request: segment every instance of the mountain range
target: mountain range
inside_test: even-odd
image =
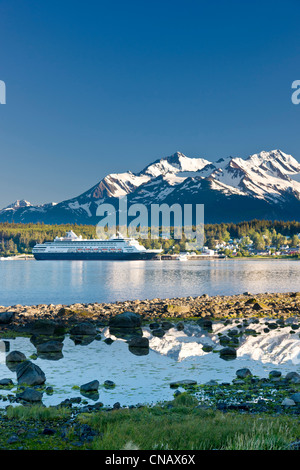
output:
[[[300,164],[296,159],[280,150],[258,152],[246,158],[222,158],[214,163],[202,158],[190,158],[179,152],[155,161],[138,173],[129,172],[109,174],[90,189],[76,197],[57,203],[34,205],[25,200],[19,200],[0,211],[0,222],[43,222],[49,224],[77,223],[82,224],[95,224],[98,220],[95,213],[101,203],[110,203],[115,206],[120,196],[127,196],[128,205],[137,203],[142,204],[149,208],[151,204],[204,204],[205,212],[205,223],[237,222],[256,219],[275,220],[300,220]]]

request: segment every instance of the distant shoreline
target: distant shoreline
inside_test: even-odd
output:
[[[220,256],[217,255],[213,256],[208,256],[201,255],[197,256],[192,256],[185,261],[213,260],[264,260],[268,259],[277,260],[292,260],[299,261],[300,258],[290,255],[271,255],[261,256],[257,255],[251,256],[236,256],[238,257]],[[10,261],[22,260],[20,261],[29,260],[35,260],[34,255],[30,254],[21,254],[19,255],[3,257],[0,257],[0,261],[5,261],[12,260]],[[144,261],[180,261],[176,257],[168,255],[163,255],[162,254],[163,258],[153,258],[149,260]],[[72,261],[77,261],[75,260],[69,260]],[[79,261],[84,261],[83,259]]]

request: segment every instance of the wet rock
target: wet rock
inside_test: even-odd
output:
[[[12,380],[9,378],[4,378],[0,380],[0,388],[5,387],[3,388],[8,387],[9,387],[14,385]]]
[[[184,330],[184,323],[182,322],[178,322],[176,326],[177,330],[180,331]]]
[[[18,434],[12,434],[7,440],[7,444],[13,444],[19,441],[20,440],[18,436],[16,435]]]
[[[129,342],[129,348],[149,348],[149,339],[145,337],[133,337]]]
[[[1,312],[0,315],[0,325],[3,324],[7,324],[11,323],[14,318],[15,314],[15,312],[11,312],[7,311],[8,312]]]
[[[45,353],[61,353],[63,347],[63,343],[53,340],[54,341],[49,341],[37,345],[37,352],[38,354]]]
[[[132,312],[124,312],[122,313],[117,315],[109,319],[109,326],[111,326],[117,328],[133,328],[140,327],[142,323],[142,319],[140,315],[136,313]]]
[[[148,338],[144,337],[133,337],[129,342],[129,351],[135,355],[140,356],[149,354],[149,342]]]
[[[245,379],[247,377],[251,377],[252,375],[252,374],[250,370],[246,368],[243,368],[236,371],[236,373],[237,377],[241,379]]]
[[[149,328],[153,330],[154,329],[156,329],[160,327],[159,323],[155,322],[153,322],[149,324]]]
[[[279,380],[282,374],[281,372],[277,370],[272,370],[274,371],[270,371],[269,376],[270,379],[273,380]]]
[[[165,334],[165,330],[161,328],[157,328],[157,329],[152,330],[152,335],[156,337],[160,337],[160,338],[164,336]]]
[[[109,331],[111,335],[115,336],[117,338],[123,339],[127,341],[129,341],[134,338],[137,337],[142,337],[143,333],[142,328],[139,327],[135,328],[125,328],[109,327]]]
[[[231,360],[236,358],[237,356],[236,350],[234,348],[230,347],[226,347],[221,350],[220,351],[220,358],[224,359],[225,360]]]
[[[198,325],[203,329],[211,332],[212,330],[212,326],[213,322],[211,320],[205,319],[199,319],[197,322]]]
[[[289,382],[297,384],[298,383],[300,383],[300,374],[299,374],[296,372],[290,372],[285,376],[285,380]]]
[[[284,399],[281,404],[284,406],[290,407],[291,406],[295,406],[295,401],[289,398],[284,398]]]
[[[98,391],[99,386],[99,382],[98,380],[94,380],[85,384],[81,385],[80,390],[81,392],[88,393]]]
[[[232,339],[225,335],[222,336],[221,335],[219,339],[220,345],[225,346],[227,346],[232,340]]]
[[[43,435],[54,435],[56,431],[55,430],[51,428],[45,427],[42,432]]]
[[[177,388],[183,386],[193,386],[197,384],[197,381],[188,379],[184,379],[186,380],[181,380],[170,383],[170,387],[173,388]]]
[[[11,351],[6,357],[6,362],[14,362],[18,363],[21,362],[26,361],[26,357],[22,352],[18,351]]]
[[[115,387],[115,383],[114,382],[110,380],[106,380],[104,383],[104,387],[107,388],[113,388]]]
[[[168,330],[172,328],[175,325],[171,322],[167,321],[163,321],[161,325],[161,326],[164,330]]]
[[[37,402],[41,402],[42,400],[43,394],[39,391],[32,388],[26,388],[23,392],[16,395],[17,398],[27,402],[32,402],[30,403]]]
[[[296,392],[298,393],[295,393],[290,397],[294,402],[298,404],[299,402],[300,404],[300,392]]]
[[[95,336],[97,335],[97,331],[96,327],[92,324],[88,322],[82,322],[75,326],[70,330],[70,335],[75,336],[88,336],[90,335]]]
[[[50,335],[54,335],[56,327],[56,322],[50,320],[46,320],[40,319],[33,322],[29,325],[29,329],[31,334],[39,336],[40,335],[46,335],[46,336]]]
[[[18,384],[25,384],[33,386],[42,384],[46,382],[46,377],[44,373],[40,368],[40,367],[34,364],[30,361],[25,361],[18,365],[16,369],[17,377]]]
[[[110,345],[115,341],[111,338],[109,337],[105,339],[104,342],[109,345]]]

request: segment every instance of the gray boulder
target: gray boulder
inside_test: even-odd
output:
[[[82,336],[87,336],[92,335],[90,336],[95,336],[97,335],[97,331],[96,327],[92,324],[88,322],[82,322],[73,327],[70,331],[70,335],[72,335],[77,336],[75,335]]]
[[[80,390],[80,391],[85,393],[94,392],[98,390],[99,386],[99,382],[98,380],[94,380],[85,384],[81,385]]]
[[[293,406],[295,406],[295,401],[292,399],[285,397],[287,398],[284,398],[281,404],[284,406],[288,407]]]
[[[294,402],[298,404],[299,402],[300,404],[300,392],[297,392],[295,393],[290,397]]]
[[[160,337],[160,338],[164,336],[165,334],[165,330],[162,328],[159,328],[152,330],[152,335],[156,337]]]
[[[30,361],[25,361],[18,365],[16,369],[17,377],[18,384],[26,384],[31,386],[38,385],[45,383],[46,377],[44,373],[40,368],[40,367],[34,364]]]
[[[3,387],[11,386],[13,385],[13,381],[9,378],[3,378],[5,379],[1,379],[0,382],[0,388]]]
[[[133,337],[129,342],[129,348],[149,348],[149,339],[145,337]]]
[[[241,379],[243,379],[249,376],[252,376],[252,374],[250,370],[246,368],[243,368],[236,371],[236,373],[237,377]]]
[[[269,379],[274,380],[272,381],[280,380],[282,374],[281,372],[277,370],[272,370],[274,371],[270,371],[269,375]]]
[[[292,383],[300,383],[300,374],[299,374],[296,372],[290,372],[285,376],[285,380]]]
[[[58,341],[52,340],[44,343],[39,344],[38,343],[36,347],[38,353],[59,353],[61,352],[64,344]]]
[[[221,350],[220,351],[220,358],[227,360],[235,359],[237,355],[236,351],[234,348],[230,347],[226,347]]]
[[[31,388],[27,388],[21,393],[16,395],[17,398],[25,401],[28,402],[34,403],[35,402],[41,402],[43,394],[37,390]]]
[[[142,319],[140,315],[136,313],[132,312],[128,311],[130,312],[124,312],[115,316],[110,318],[109,322],[109,326],[115,327],[118,328],[135,328],[140,327],[142,323]]]
[[[21,362],[26,361],[26,357],[22,352],[18,351],[11,351],[6,357],[6,362]]]
[[[1,312],[0,315],[0,324],[8,324],[13,320],[15,313],[13,312]]]
[[[192,386],[197,384],[197,381],[188,379],[184,379],[186,380],[181,380],[174,382],[170,383],[170,387],[173,388],[177,388],[181,386]]]
[[[55,331],[57,326],[55,322],[50,320],[42,319],[38,319],[40,320],[36,320],[30,324],[28,328],[29,328],[30,333],[34,335],[49,335],[51,336],[55,334]]]

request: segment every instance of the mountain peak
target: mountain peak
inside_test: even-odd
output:
[[[97,223],[96,212],[98,205],[104,203],[114,203],[118,197],[128,196],[128,204],[136,203],[143,204],[147,207],[155,202],[171,204],[176,202],[180,204],[192,203],[204,204],[207,216],[206,223],[210,220],[237,220],[241,217],[269,218],[270,216],[288,220],[287,217],[300,220],[300,169],[300,164],[296,159],[280,150],[276,149],[269,151],[262,151],[244,158],[230,156],[211,162],[203,158],[191,158],[179,151],[150,163],[140,173],[126,172],[109,174],[93,187],[76,197],[54,204],[33,205],[25,200],[18,200],[1,211],[1,222],[8,221],[58,223]]]
[[[9,205],[2,209],[3,211],[10,210],[17,210],[21,208],[27,207],[31,207],[32,205],[32,204],[24,199],[20,200],[17,200],[13,203]]]

